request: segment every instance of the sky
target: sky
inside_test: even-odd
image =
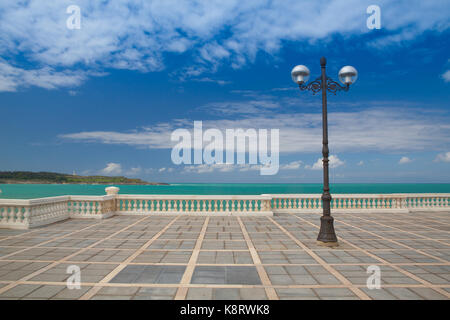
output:
[[[450,9],[448,1],[363,1],[359,0],[311,1],[233,1],[170,1],[90,1],[86,0],[32,1],[2,0],[0,4],[0,171],[46,171],[92,175],[120,175],[152,181],[175,183],[308,183],[321,182],[321,95],[299,90],[289,75],[293,67],[302,63],[311,70],[311,81],[320,75],[320,56],[327,57],[327,75],[337,81],[340,68],[352,64],[358,71],[358,78],[348,91],[328,95],[330,166],[331,183],[450,183],[450,45],[449,41]],[[232,129],[279,130],[279,171],[273,175],[261,175],[258,164],[175,164],[170,156],[174,145],[170,135],[177,129],[193,130],[194,121],[202,121],[204,129]],[[367,23],[373,13],[366,10],[372,4],[380,7],[380,29],[369,29]],[[80,10],[79,29],[77,22],[73,4]]]

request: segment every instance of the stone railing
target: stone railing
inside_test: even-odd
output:
[[[106,218],[116,214],[121,215],[173,215],[178,214],[201,215],[241,215],[248,216],[273,215],[273,213],[322,212],[321,194],[276,194],[254,195],[134,195],[118,194],[119,188],[109,187],[105,196],[62,196],[27,200],[5,199],[0,199],[0,228],[26,229],[52,223],[70,218]],[[369,212],[398,211],[402,212],[450,210],[450,194],[333,194],[331,205],[332,212],[350,212],[354,211]]]
[[[332,211],[336,212],[360,210],[369,211],[416,211],[431,210],[435,211],[444,210],[450,210],[450,194],[332,194],[331,207]],[[288,213],[301,211],[316,212],[321,212],[322,208],[321,194],[266,194],[271,197],[271,206],[274,213]]]
[[[26,229],[48,224],[69,218],[68,206],[69,196],[61,196],[57,197],[53,197],[25,200],[0,199],[0,227],[15,229]]]
[[[240,195],[143,195],[117,195],[117,202],[116,213],[121,214],[144,214],[148,213],[153,214],[189,214],[202,215],[206,214],[223,215],[273,215],[270,203],[271,197],[267,196],[249,195],[244,196]]]
[[[115,196],[111,195],[105,196],[70,196],[68,203],[68,211],[71,218],[95,218],[100,219],[109,217],[115,214],[116,210],[116,201]]]

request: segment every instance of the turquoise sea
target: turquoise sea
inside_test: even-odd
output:
[[[322,191],[322,184],[172,184],[167,186],[129,185],[119,185],[120,193],[125,194],[194,194],[203,195],[208,194],[212,195],[231,194],[235,195],[240,194],[245,195],[270,193],[275,194],[316,193],[320,194]],[[51,184],[0,184],[0,198],[8,198],[25,199],[65,195],[105,195],[104,189],[109,185]],[[352,193],[450,193],[450,184],[331,184],[331,193],[337,193],[341,194]]]

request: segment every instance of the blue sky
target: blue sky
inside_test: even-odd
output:
[[[313,78],[320,74],[319,58],[324,54],[328,61],[328,75],[336,80],[339,69],[345,65],[353,65],[359,72],[358,80],[348,92],[329,97],[330,150],[332,155],[331,182],[450,182],[450,113],[449,6],[443,1],[230,1],[56,1],[6,1],[0,3],[0,151],[0,170],[49,171],[84,174],[126,175],[151,181],[174,182],[262,182],[285,183],[320,182],[322,173],[315,164],[321,157],[321,98],[306,92],[300,92],[289,76],[292,67],[298,64],[308,65]],[[275,176],[261,176],[253,166],[186,166],[172,164],[170,133],[179,128],[192,129],[194,120],[202,120],[205,127],[222,129],[231,128],[280,129],[280,170]],[[366,7],[375,3],[381,7],[381,29],[368,29]],[[81,29],[66,28],[67,7],[74,4],[81,8]]]

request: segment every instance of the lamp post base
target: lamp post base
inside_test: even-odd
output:
[[[332,242],[325,242],[317,240],[317,242],[316,240],[317,245],[327,247],[338,247],[339,245],[338,241]]]
[[[317,242],[319,245],[332,247],[337,246],[338,246],[338,241],[335,232],[333,223],[335,219],[331,216],[329,215],[325,215],[320,218],[321,222],[320,230],[318,235]]]

